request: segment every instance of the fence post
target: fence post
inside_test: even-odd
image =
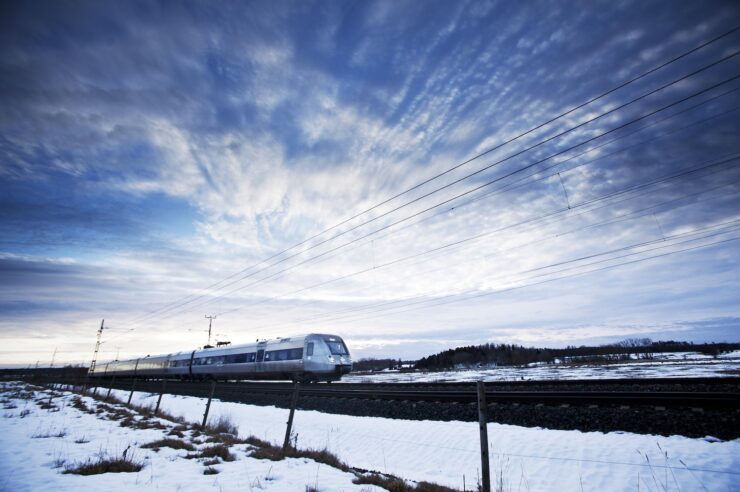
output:
[[[110,383],[109,386],[106,396],[104,400],[106,402],[108,401],[112,388],[115,383],[115,374],[114,374]]]
[[[158,398],[154,413],[155,413],[155,416],[159,411],[160,405],[162,398],[163,395],[166,389],[166,385],[167,379],[163,379],[162,387]]]
[[[202,429],[205,430],[209,411],[210,409],[212,398],[214,394],[216,385],[216,380],[213,380],[211,383],[210,393],[203,418],[202,425]]]
[[[131,390],[127,402],[127,406],[130,405],[132,399],[133,393],[135,389],[136,383],[136,377],[134,377],[132,384]]]
[[[483,381],[477,381],[478,416],[479,418],[480,440],[481,452],[482,477],[481,492],[490,492],[490,481],[489,456],[487,430],[487,411],[485,389],[485,385]]]
[[[290,440],[295,408],[296,407],[299,394],[300,383],[296,380],[294,383],[294,388],[292,397],[291,402],[290,410],[285,437],[283,445],[283,450],[286,450],[290,445]]]

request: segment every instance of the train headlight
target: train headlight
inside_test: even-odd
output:
[[[331,355],[329,355],[328,358],[329,361],[333,363],[334,361],[334,357]]]

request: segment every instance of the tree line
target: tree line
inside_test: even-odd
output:
[[[629,338],[616,343],[597,346],[568,346],[564,348],[539,348],[510,344],[487,344],[454,348],[422,358],[415,363],[415,368],[423,370],[439,370],[459,367],[524,365],[537,362],[553,363],[557,360],[570,359],[583,362],[627,359],[636,354],[640,358],[652,358],[654,353],[689,352],[698,352],[714,356],[727,352],[740,349],[740,343],[711,343],[695,344],[691,342],[669,341],[653,341],[648,338]]]

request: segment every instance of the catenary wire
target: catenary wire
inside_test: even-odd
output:
[[[279,256],[351,221],[389,202],[449,173],[494,151],[518,140],[592,103],[605,97],[676,62],[718,41],[731,35],[740,30],[740,25],[727,31],[640,74],[540,124],[522,133],[460,163],[445,171],[423,181],[414,186],[391,197],[302,241],[271,256],[251,266],[241,270],[227,277],[206,287],[201,291],[206,292],[228,280]],[[132,323],[168,308],[173,304],[177,304],[194,297],[191,295],[135,318],[127,323]]]

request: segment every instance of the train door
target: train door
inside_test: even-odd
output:
[[[263,364],[265,351],[264,348],[261,348],[257,350],[256,357],[256,371],[259,372],[263,372],[264,370]]]

